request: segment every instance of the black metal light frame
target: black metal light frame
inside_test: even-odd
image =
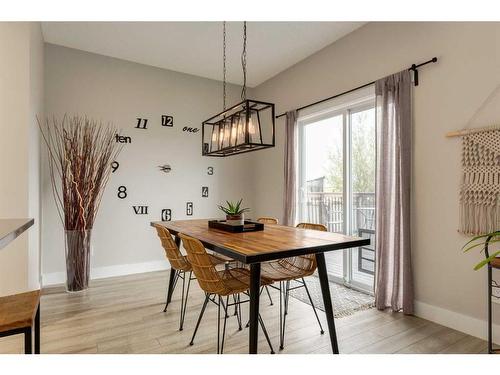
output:
[[[224,111],[206,120],[202,124],[202,156],[222,157],[254,151],[275,146],[275,108],[274,104],[250,99],[246,99]],[[244,138],[243,142],[237,143],[240,139],[236,133],[235,143],[231,145],[231,138],[228,146],[215,148],[213,142],[213,135],[216,128],[219,133],[221,126],[226,130],[226,124],[230,123],[232,128],[228,131],[232,131],[235,120],[239,121],[243,120]],[[269,108],[271,113],[272,135],[272,139],[271,143],[264,143],[260,113],[264,111],[269,111]],[[257,123],[259,134],[260,142],[255,142],[250,135],[249,125],[252,114],[256,114]],[[206,143],[205,134],[210,132],[210,141]],[[230,133],[229,138],[233,137]]]

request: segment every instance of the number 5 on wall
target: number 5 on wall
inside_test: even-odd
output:
[[[193,214],[193,202],[187,202],[186,207],[186,215],[188,216],[192,216]]]

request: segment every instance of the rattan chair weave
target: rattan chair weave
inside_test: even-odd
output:
[[[277,224],[279,223],[278,219],[277,219],[273,217],[261,217],[257,219],[258,222],[266,224]]]
[[[263,277],[270,279],[274,282],[283,281],[287,281],[301,278],[312,275],[315,271],[317,267],[315,254],[309,254],[281,259],[275,261],[263,263],[261,273]],[[299,223],[296,228],[317,230],[320,231],[327,231],[327,228],[323,224],[303,223]]]
[[[173,268],[177,270],[182,271],[188,272],[192,270],[191,266],[186,256],[182,254],[177,246],[174,241],[168,229],[160,225],[154,225],[157,231],[166,254],[168,260]],[[215,265],[220,265],[229,263],[234,261],[233,259],[217,254],[209,254],[211,262]]]
[[[211,262],[210,257],[203,245],[199,240],[183,234],[179,234],[187,253],[187,258],[191,265],[197,280],[202,290],[209,294],[215,294],[221,296],[225,296],[244,292],[249,289],[250,279],[250,273],[247,269],[241,268],[232,268],[221,271],[217,271],[213,262]],[[268,285],[270,281],[262,277],[260,285]]]
[[[308,223],[298,223],[296,227],[298,228],[315,230],[320,231],[328,231],[327,227],[326,226],[322,224]]]
[[[178,247],[174,241],[168,229],[160,225],[154,225],[160,238],[163,247],[167,258],[174,269],[187,272],[191,271],[191,266],[184,255],[183,256]]]

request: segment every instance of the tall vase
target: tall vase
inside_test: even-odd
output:
[[[91,230],[65,230],[65,247],[66,269],[67,275],[66,286],[67,292],[77,292],[85,290],[88,288],[90,273],[90,254]]]

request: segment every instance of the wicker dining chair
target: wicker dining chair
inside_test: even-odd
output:
[[[248,295],[250,280],[250,272],[244,268],[230,268],[220,271],[216,269],[203,245],[199,240],[183,234],[180,234],[184,247],[187,252],[187,258],[191,265],[199,285],[205,293],[205,299],[189,345],[193,345],[196,334],[209,301],[218,306],[217,329],[217,353],[222,355],[224,348],[224,344],[227,318],[229,317],[227,309],[231,306],[236,306],[239,329],[242,330],[241,319],[241,304],[249,301],[241,301],[240,296],[242,294]],[[270,339],[260,313],[258,319],[272,353],[274,352]],[[222,333],[222,339],[220,335],[221,306],[224,311],[224,317]],[[261,278],[261,285],[267,285],[271,282],[265,278]],[[233,303],[228,302],[231,295],[233,298]]]
[[[273,217],[259,217],[257,220],[258,222],[266,224],[279,224],[278,219],[277,219]]]
[[[173,283],[167,291],[166,303],[163,312],[166,312],[179,278],[182,280],[182,289],[181,298],[180,319],[179,330],[182,332],[189,294],[190,284],[194,278],[192,274],[192,268],[186,256],[181,253],[167,228],[160,225],[154,225],[159,237],[166,256],[171,266],[175,271]],[[226,260],[212,255],[210,255],[210,261],[215,265],[226,264]]]
[[[285,258],[274,261],[262,263],[261,270],[261,275],[273,282],[279,282],[280,302],[280,349],[284,349],[284,342],[286,322],[286,318],[288,311],[289,291],[304,287],[320,328],[320,333],[324,334],[323,328],[304,278],[313,274],[317,267],[315,254],[307,254],[293,257]],[[327,229],[323,224],[303,223],[299,223],[296,228],[317,230],[320,231],[327,231]],[[295,281],[299,285],[291,286],[291,281]]]

